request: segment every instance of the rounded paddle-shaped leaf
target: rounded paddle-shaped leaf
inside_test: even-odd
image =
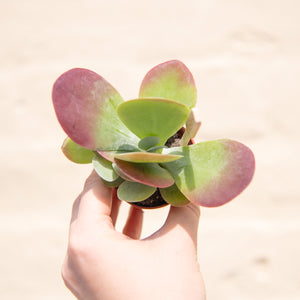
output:
[[[160,188],[159,191],[160,191],[161,195],[166,202],[173,206],[175,206],[179,207],[184,206],[190,203],[190,202],[180,191],[176,185],[177,184],[173,184],[172,186],[165,188]]]
[[[147,150],[159,144],[160,140],[161,139],[157,136],[150,136],[143,138],[138,144],[138,146],[140,149]]]
[[[171,100],[163,99],[153,99],[149,98],[147,99],[138,99],[127,101],[119,105],[117,111],[118,114],[123,123],[135,134],[142,139],[149,136],[158,136],[160,139],[160,145],[164,145],[165,141],[179,130],[185,123],[189,115],[189,110],[186,106]]]
[[[102,77],[94,72],[86,69],[75,68],[68,71],[60,76],[56,81],[53,87],[52,97],[55,110],[58,119],[62,127],[70,138],[76,143],[91,150],[102,149],[116,150],[121,145],[125,143],[130,144],[137,144],[138,140],[119,119],[116,112],[117,106],[124,101],[119,93]]]
[[[127,181],[135,181],[133,180],[123,173],[121,169],[114,163],[112,163],[112,166],[117,174],[123,179]]]
[[[68,137],[64,140],[62,147],[61,146],[62,151],[67,158],[73,162],[81,164],[86,164],[91,163],[93,158],[96,154],[92,151],[83,147],[82,147],[74,142]]]
[[[97,150],[98,154],[99,154],[106,159],[112,162],[114,162],[114,159],[115,155],[124,153],[140,151],[140,150],[138,147],[126,144],[123,144],[123,145],[119,147],[117,151],[99,150]]]
[[[189,146],[164,149],[164,153],[182,155],[184,157],[176,161],[163,164],[173,176],[176,184],[180,191],[192,202],[202,206],[211,207],[221,206],[231,200],[243,191],[248,185],[253,177],[255,166],[255,160],[252,151],[244,145],[235,141],[225,139],[205,142]]]
[[[165,154],[146,152],[131,152],[129,153],[115,154],[114,157],[118,159],[130,162],[143,163],[155,163],[168,162],[176,160],[182,157],[183,156],[170,154]]]
[[[129,162],[121,160],[115,158],[115,162],[117,166],[127,177],[133,181],[140,182],[140,183],[155,187],[166,187],[171,186],[174,182],[174,180],[169,172],[155,163],[137,163]]]
[[[111,182],[115,181],[119,176],[118,175],[115,171],[112,166],[112,163],[99,155],[96,155],[93,159],[93,161],[92,162],[95,170],[100,177],[106,181]]]
[[[168,148],[165,146],[155,146],[153,147],[152,147],[148,149],[147,148],[147,152],[150,152],[155,153],[156,152],[161,153],[161,152],[163,148]]]
[[[156,97],[170,99],[183,104],[190,108],[194,107],[197,99],[197,94],[194,80],[192,75],[188,68],[181,62],[177,60],[172,60],[158,65],[151,69],[146,75],[142,82],[140,89],[139,96],[140,98],[149,97]]]
[[[109,187],[118,187],[123,181],[124,183],[124,179],[120,177],[119,177],[115,180],[110,182],[105,180],[102,177],[101,179],[104,184]]]
[[[134,182],[124,181],[118,188],[117,194],[119,199],[128,202],[139,202],[146,199],[152,195],[156,190],[156,188],[151,186],[149,186],[136,182]]]
[[[109,162],[114,162],[114,157],[116,153],[120,153],[117,151],[112,151],[98,150],[97,153],[107,160],[111,161]],[[121,153],[123,153],[122,151]]]

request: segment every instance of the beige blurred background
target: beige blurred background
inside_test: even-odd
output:
[[[300,71],[300,2],[296,0],[190,0],[115,1],[89,0],[75,1],[2,0],[0,12],[0,177],[1,181],[0,216],[0,298],[5,300],[20,299],[29,300],[75,299],[64,286],[60,277],[60,268],[65,252],[69,219],[72,202],[81,189],[84,180],[92,167],[76,165],[66,160],[60,151],[60,146],[65,136],[56,119],[51,101],[51,85],[61,73],[73,67],[89,68],[105,77],[127,99],[136,97],[142,79],[146,72],[156,64],[175,58],[183,61],[193,73],[198,89],[197,113],[203,124],[197,137],[198,141],[225,137],[239,140],[254,150],[257,163],[255,178],[249,188],[228,205],[214,209],[202,209],[202,217],[199,229],[199,257],[209,300],[300,300],[300,225],[299,214],[300,202],[299,181],[300,159],[299,123]],[[167,208],[146,213],[144,237],[159,228],[165,219]],[[128,207],[124,204],[118,228],[122,227]]]

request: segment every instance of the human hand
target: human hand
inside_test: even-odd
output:
[[[83,191],[74,202],[70,227],[68,250],[62,268],[62,274],[65,284],[78,299],[91,300],[156,300],[161,299],[166,300],[170,299],[175,300],[205,300],[205,290],[197,259],[197,230],[200,213],[199,208],[192,204],[181,208],[171,207],[168,217],[163,227],[146,239],[139,240],[143,219],[143,213],[141,209],[132,206],[122,234],[116,231],[114,226],[117,218],[120,201],[112,190],[104,185],[94,171],[86,181]]]

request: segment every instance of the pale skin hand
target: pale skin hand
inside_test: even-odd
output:
[[[199,208],[191,204],[182,208],[171,207],[167,220],[162,228],[146,239],[139,240],[143,219],[143,214],[141,210],[132,206],[123,233],[116,232],[114,225],[118,214],[120,202],[114,193],[102,183],[98,176],[93,172],[86,181],[83,191],[74,203],[70,228],[68,250],[62,269],[62,275],[66,285],[77,298],[81,300],[165,300],[205,300],[205,289],[197,261],[197,230],[200,214]]]

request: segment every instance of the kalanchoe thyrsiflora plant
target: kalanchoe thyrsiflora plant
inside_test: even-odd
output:
[[[234,140],[222,139],[190,144],[201,124],[195,120],[192,110],[196,103],[196,88],[192,74],[182,62],[173,60],[161,64],[150,70],[143,79],[137,99],[124,101],[116,89],[102,77],[90,70],[74,68],[61,75],[54,84],[52,96],[57,117],[62,127],[68,136],[63,144],[62,149],[67,158],[76,163],[92,163],[94,168],[105,184],[116,189],[119,199],[132,203],[140,203],[155,194],[159,193],[166,203],[176,206],[182,206],[192,202],[201,206],[214,207],[222,205],[233,199],[245,189],[253,177],[255,162],[252,151],[244,145]],[[181,128],[186,128],[177,146],[171,147],[170,140]]]

